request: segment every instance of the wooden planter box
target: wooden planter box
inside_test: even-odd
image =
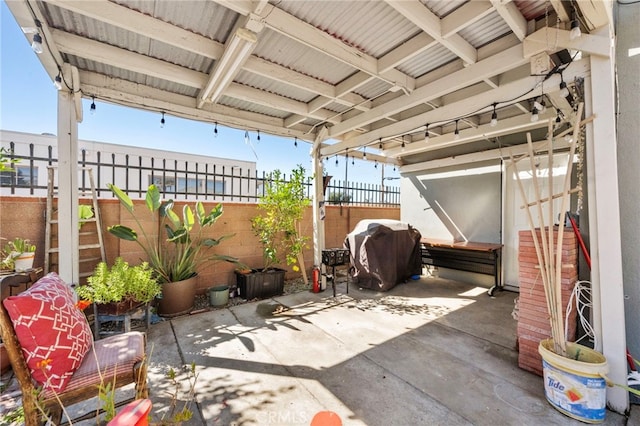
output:
[[[266,298],[282,294],[284,289],[284,284],[285,270],[274,268],[267,271],[255,269],[248,273],[244,273],[236,271],[237,285],[240,297],[249,300],[256,298]]]

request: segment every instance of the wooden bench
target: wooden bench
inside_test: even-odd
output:
[[[444,240],[427,238],[421,238],[421,248],[422,264],[427,266],[448,268],[489,275],[493,275],[494,279],[494,285],[487,293],[492,296],[497,289],[502,289],[501,274],[501,253],[502,245],[498,244],[477,242],[456,242]]]

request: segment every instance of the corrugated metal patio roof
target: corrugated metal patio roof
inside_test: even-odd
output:
[[[59,74],[76,95],[239,128],[253,129],[313,142],[325,126],[327,131],[321,154],[361,156],[363,146],[372,146],[367,159],[405,165],[448,156],[453,145],[457,154],[485,149],[487,130],[495,104],[501,122],[510,117],[509,124],[491,130],[492,138],[545,127],[561,110],[563,121],[571,116],[572,106],[558,95],[560,74],[552,71],[563,70],[563,79],[571,84],[577,75],[566,61],[550,60],[548,55],[575,48],[588,55],[583,43],[567,37],[574,10],[585,34],[607,23],[606,6],[554,0],[426,1],[265,1],[185,1],[133,0],[80,2],[71,0],[8,1],[8,6],[21,26],[40,32],[45,49],[40,58],[52,80]],[[528,119],[535,99],[544,99],[548,109],[534,125]],[[542,75],[532,75],[532,57],[541,65]],[[539,34],[548,26],[547,44],[541,46]],[[464,134],[460,139],[454,137],[455,121]],[[428,145],[423,139],[428,124],[431,138]],[[34,32],[27,31],[24,35],[30,43]],[[407,140],[410,149],[399,148]]]

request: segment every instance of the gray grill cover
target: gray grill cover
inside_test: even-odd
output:
[[[352,232],[348,234],[345,240],[345,247],[350,250],[351,262],[353,266],[351,273],[355,283],[362,287],[375,290],[385,291],[389,290],[399,283],[406,282],[412,275],[420,275],[422,267],[421,262],[420,240],[421,236],[418,230],[405,223],[394,220],[380,219],[378,220],[364,220],[359,222]]]

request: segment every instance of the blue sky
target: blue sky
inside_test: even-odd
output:
[[[213,125],[179,118],[167,115],[164,128],[160,127],[160,114],[104,103],[96,98],[96,112],[92,115],[88,113],[91,100],[84,100],[84,120],[79,125],[79,138],[89,140],[119,144],[139,146],[245,160],[257,162],[258,171],[270,171],[278,168],[287,173],[299,164],[310,170],[309,144],[299,141],[296,149],[293,139],[261,134],[261,141],[257,143],[255,131],[249,133],[258,157],[257,161],[252,150],[244,141],[244,131],[218,126],[218,136],[214,138]],[[57,92],[26,38],[3,1],[0,7],[1,22],[0,45],[0,129],[32,133],[56,133]],[[348,172],[349,181],[381,184],[381,167],[375,168],[373,163],[356,160],[354,165],[349,159]],[[333,157],[326,162],[326,171],[337,179],[343,180],[345,173],[345,157],[339,157],[337,168]],[[387,177],[398,176],[391,166],[386,166],[384,172]]]

